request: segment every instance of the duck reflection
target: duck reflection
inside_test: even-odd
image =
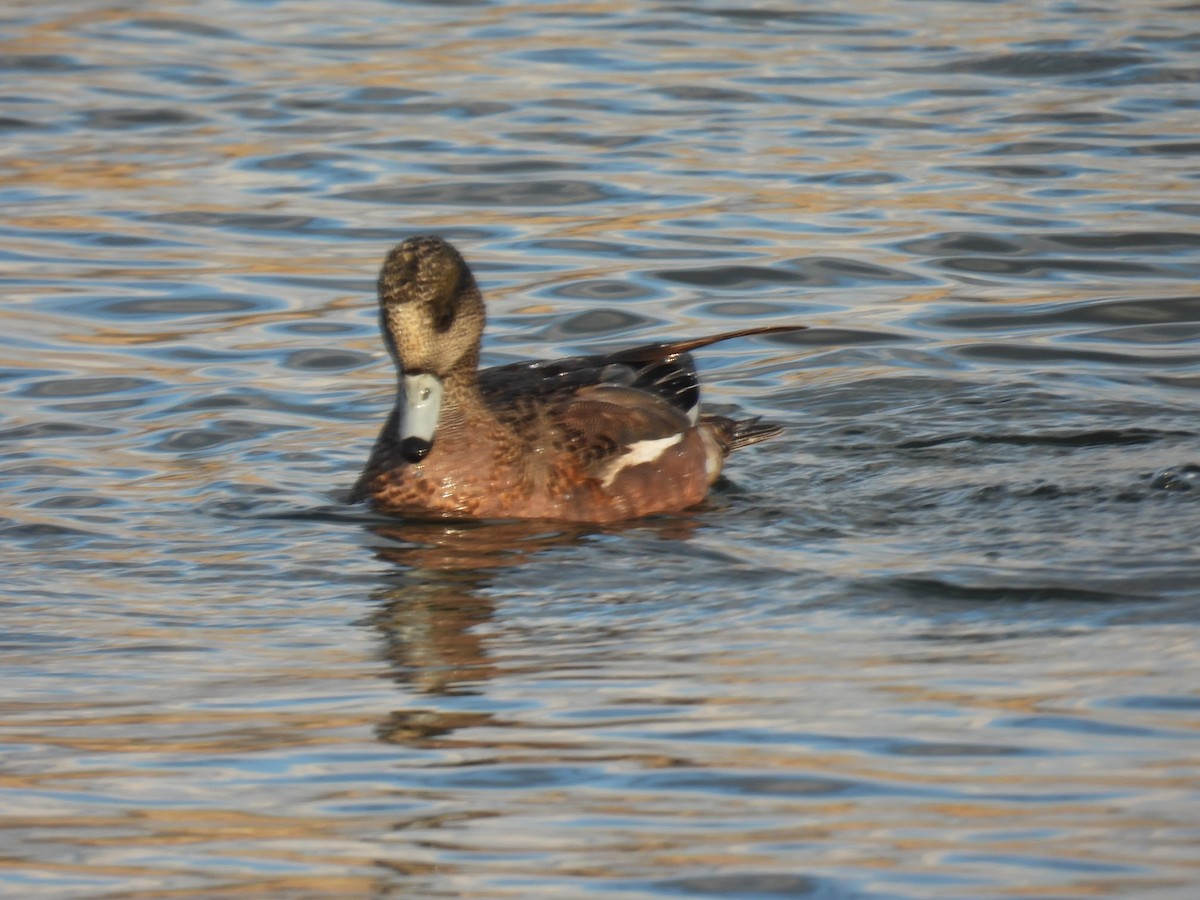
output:
[[[531,564],[557,550],[569,549],[591,539],[621,530],[622,526],[591,526],[525,521],[491,523],[398,521],[371,525],[375,555],[395,566],[387,575],[390,585],[374,594],[378,606],[370,621],[380,632],[395,680],[409,689],[431,697],[482,693],[498,669],[488,650],[487,624],[496,616],[495,602],[487,589],[503,570]],[[409,745],[428,745],[461,728],[482,725],[492,720],[490,714],[441,709],[434,705],[394,711],[377,729],[381,740]],[[655,522],[644,520],[624,528],[651,529],[663,539],[686,540],[697,530],[694,517],[686,514]],[[549,565],[570,567],[570,553]]]
[[[528,522],[482,523],[453,523],[405,522],[375,526],[372,533],[385,542],[374,547],[377,557],[394,564],[393,585],[375,595],[380,605],[372,621],[381,633],[397,679],[427,694],[464,693],[491,677],[494,669],[487,656],[480,627],[494,617],[494,604],[485,591],[495,571],[520,565],[539,553],[580,540],[584,530]]]
[[[586,535],[601,532],[598,528],[557,523],[530,521],[477,522],[405,521],[375,525],[372,532],[387,543],[375,547],[378,558],[394,563],[419,579],[423,574],[441,580],[458,575],[465,584],[482,579],[485,571],[515,566],[552,547],[576,543]]]

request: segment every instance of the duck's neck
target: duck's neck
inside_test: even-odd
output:
[[[441,416],[443,423],[469,418],[475,418],[486,413],[486,407],[479,387],[477,366],[478,362],[478,352],[468,354],[445,378],[443,385],[443,402]]]

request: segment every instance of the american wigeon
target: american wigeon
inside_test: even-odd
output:
[[[752,419],[743,421],[699,413],[699,382],[689,350],[745,335],[797,330],[803,326],[756,327],[702,338],[642,346],[609,354],[517,363],[478,370],[485,315],[482,295],[468,266],[456,249],[438,236],[412,237],[389,251],[378,278],[382,336],[398,367],[398,398],[353,492],[353,500],[369,499],[381,512],[403,515],[484,519],[534,519],[605,522],[683,510],[702,501],[730,452],[779,434],[781,427]]]

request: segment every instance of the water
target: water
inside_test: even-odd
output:
[[[1196,872],[1200,471],[1200,209],[1196,7],[1177,3],[696,3],[14,2],[3,8],[0,51],[3,571],[0,892],[13,897],[941,898],[1194,897]],[[811,331],[715,346],[700,358],[711,404],[784,422],[786,435],[740,454],[705,508],[619,527],[433,526],[385,520],[341,503],[390,404],[392,373],[377,334],[371,286],[384,251],[402,236],[443,233],[472,259],[491,302],[488,363],[795,320]]]

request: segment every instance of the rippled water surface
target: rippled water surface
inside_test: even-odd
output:
[[[8,1],[0,13],[0,439],[1,443],[0,892],[12,897],[933,898],[1193,897],[1197,889],[1200,551],[1200,15],[1188,2],[722,2],[462,3]],[[784,423],[785,435],[739,454],[710,502],[683,515],[591,530],[514,524],[445,527],[383,519],[342,502],[391,403],[393,375],[377,334],[372,283],[385,250],[405,235],[444,233],[471,258],[491,303],[488,363],[769,323],[807,322],[810,332],[730,342],[701,354],[709,403]]]

